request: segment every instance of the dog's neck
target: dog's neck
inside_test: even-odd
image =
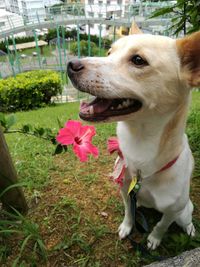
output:
[[[165,115],[157,115],[149,112],[145,119],[141,117],[138,121],[127,121],[118,123],[117,132],[121,149],[129,169],[132,175],[139,169],[140,169],[144,177],[148,177],[158,171],[169,162],[179,155],[183,149],[185,141],[187,142],[185,134],[184,136],[187,111],[189,102],[189,97],[186,102],[181,104],[177,108],[173,113]]]

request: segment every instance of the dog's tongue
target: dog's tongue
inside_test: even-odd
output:
[[[80,112],[86,114],[98,114],[103,112],[107,110],[110,106],[112,102],[112,100],[102,99],[96,99],[90,103],[82,102],[80,108]]]

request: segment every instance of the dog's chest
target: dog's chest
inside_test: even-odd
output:
[[[148,208],[156,208],[156,202],[153,195],[152,194],[149,190],[144,187],[141,187],[140,191],[138,192],[137,197],[138,206],[142,206]]]
[[[127,166],[129,170],[131,176],[135,174],[138,170],[142,170],[144,176],[148,176],[152,174],[156,169],[155,163],[154,160],[158,152],[159,145],[160,139],[159,135],[157,136],[153,135],[147,135],[143,133],[139,134],[135,134],[134,129],[132,132],[125,124],[121,123],[118,123],[117,132],[120,148],[121,149]]]

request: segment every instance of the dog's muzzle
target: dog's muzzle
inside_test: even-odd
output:
[[[84,68],[84,66],[81,61],[81,60],[76,59],[71,61],[70,61],[67,66],[67,72],[70,78],[75,74],[79,74]]]

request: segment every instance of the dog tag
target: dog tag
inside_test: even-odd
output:
[[[128,191],[128,195],[129,195],[131,191],[135,188],[137,182],[137,178],[135,175],[132,179],[131,183],[130,183]]]

